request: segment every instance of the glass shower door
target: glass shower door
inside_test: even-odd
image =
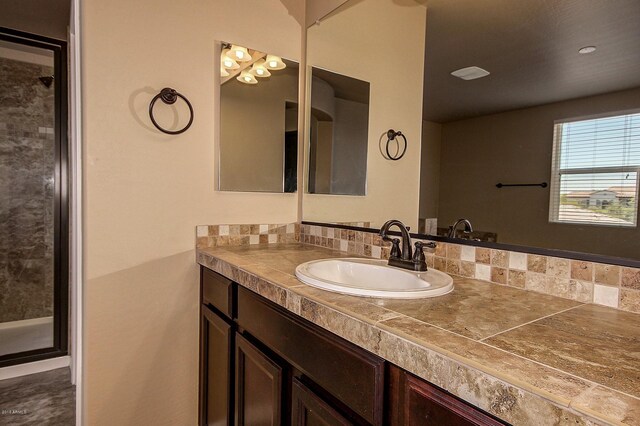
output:
[[[65,186],[62,180],[62,145],[60,100],[61,92],[56,71],[61,70],[56,50],[45,45],[0,33],[0,138],[0,362],[9,359],[15,354],[34,355],[60,350],[66,351],[66,339],[61,339],[59,328],[61,307],[57,306],[63,277],[60,250],[63,242],[60,233],[66,226],[61,225],[63,202],[61,195]]]

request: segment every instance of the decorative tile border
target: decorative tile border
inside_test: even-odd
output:
[[[232,246],[262,244],[287,243],[297,242],[300,232],[300,225],[295,223],[287,224],[234,224],[212,225],[201,225],[196,227],[196,245],[197,249],[201,249],[222,246]]]
[[[427,266],[450,274],[538,292],[586,303],[594,303],[640,314],[640,269],[606,264],[479,247],[438,242],[436,249],[426,253]],[[338,250],[351,254],[383,259],[388,259],[390,243],[382,241],[376,233],[341,229],[323,226],[302,224],[300,228],[299,242]]]

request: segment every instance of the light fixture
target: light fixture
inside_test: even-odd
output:
[[[229,69],[234,70],[239,68],[240,66],[238,63],[227,55],[227,52],[229,52],[229,49],[223,49],[222,53],[221,54],[221,66],[227,69]]]
[[[578,53],[581,54],[587,54],[592,53],[596,51],[596,47],[594,46],[586,46],[579,49]]]
[[[236,45],[232,45],[230,49],[226,54],[229,57],[239,62],[246,62],[251,60],[252,58],[248,51],[246,47]]]
[[[260,59],[253,64],[251,69],[249,72],[256,77],[265,78],[271,76],[271,74],[265,65],[265,61],[264,59]]]
[[[490,72],[476,66],[472,66],[453,71],[450,74],[461,79],[466,80],[472,80],[488,76]]]
[[[279,56],[273,55],[267,55],[265,63],[265,67],[270,70],[279,70],[283,69],[287,66],[286,65]]]
[[[258,82],[254,75],[252,74],[248,71],[247,70],[243,70],[239,76],[237,78],[238,81],[245,84],[257,84]]]
[[[226,68],[225,67],[221,65],[220,70],[220,76],[223,77],[228,77],[230,75]]]

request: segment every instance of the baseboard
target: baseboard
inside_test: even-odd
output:
[[[59,357],[53,358],[27,363],[21,364],[0,368],[0,380],[8,379],[43,372],[70,366],[70,356],[63,356]]]

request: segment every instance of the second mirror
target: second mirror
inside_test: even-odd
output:
[[[311,107],[309,124],[309,177],[308,192],[317,194],[366,195],[366,182],[370,83],[314,67],[311,73]]]

